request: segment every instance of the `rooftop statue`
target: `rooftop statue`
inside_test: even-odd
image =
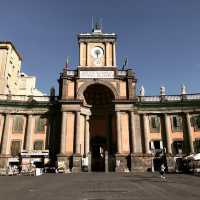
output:
[[[140,89],[140,96],[144,96],[145,94],[145,90],[143,86],[143,84]]]
[[[187,94],[186,87],[184,84],[182,84],[181,89],[181,95],[183,95]]]
[[[165,89],[164,85],[163,87],[162,85],[160,88],[160,94],[161,96],[166,94],[165,91],[166,93]]]

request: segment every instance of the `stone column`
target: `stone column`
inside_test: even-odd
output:
[[[194,153],[194,150],[193,139],[191,126],[190,117],[189,113],[187,113],[185,114],[186,118],[186,126],[187,130],[185,131],[187,131],[187,135],[189,147],[189,153]]]
[[[32,150],[32,144],[33,146],[32,142],[32,138],[33,130],[32,132],[33,126],[33,115],[29,114],[31,115],[28,115],[27,126],[26,133],[26,137],[25,150],[29,150],[28,151]]]
[[[120,154],[122,149],[121,150],[122,146],[121,141],[122,143],[121,138],[121,131],[120,116],[120,112],[118,111],[116,111],[116,117],[117,131],[117,153]]]
[[[80,150],[81,150],[80,147],[81,149],[80,144],[80,111],[77,111],[76,114],[76,142],[75,146],[76,144],[75,148],[75,152],[76,154],[80,154],[81,153]]]
[[[135,134],[134,119],[134,113],[132,110],[130,113],[130,118],[131,132],[131,142],[132,146],[131,149],[132,153],[135,153],[136,151],[136,141]]]
[[[72,172],[80,172],[81,170],[81,148],[85,148],[83,147],[81,147],[80,140],[80,111],[76,111],[76,130],[75,145],[75,154],[73,156],[73,165]]]
[[[7,155],[11,152],[9,152],[10,148],[9,149],[10,145],[10,135],[11,137],[10,124],[11,118],[10,114],[6,114],[5,119],[5,124],[3,134],[2,143],[1,154],[6,155]]]
[[[3,130],[4,120],[4,115],[0,115],[0,145],[2,141]]]
[[[144,153],[150,153],[149,144],[149,123],[148,116],[145,114],[143,114],[143,123],[144,137]]]
[[[89,116],[86,116],[86,119],[85,124],[86,122],[85,129],[86,132],[85,133],[85,154],[87,155],[90,151],[90,140],[89,125]]]
[[[86,48],[85,49],[86,45],[82,42],[80,44],[80,56],[79,54],[80,58],[80,66],[85,66],[86,62],[86,54],[85,56],[86,52],[85,54]]]
[[[67,120],[67,112],[62,112],[62,118],[61,133],[61,141],[60,150],[60,154],[65,155],[66,153],[66,134]]]
[[[88,65],[88,43],[84,44],[86,45],[85,50],[86,48],[85,53],[86,60],[85,63],[87,67]]]
[[[109,42],[107,42],[105,43],[106,47],[106,60],[105,58],[106,62],[105,65],[109,66],[110,65],[109,60],[110,59],[109,56],[110,56],[109,53],[110,49],[109,48]]]
[[[116,46],[114,42],[112,46],[113,58],[113,66],[116,66]]]
[[[169,115],[165,114],[164,113],[164,118],[165,130],[166,144],[166,153],[171,154],[172,154],[171,140],[170,133],[170,120]]]

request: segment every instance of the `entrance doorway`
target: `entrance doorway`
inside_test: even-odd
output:
[[[116,130],[114,120],[114,113],[113,104],[112,100],[114,100],[114,96],[111,90],[107,87],[101,84],[94,84],[89,86],[88,86],[84,93],[85,101],[91,108],[91,114],[89,122],[90,126],[90,141],[91,163],[91,167],[92,171],[105,171],[105,167],[111,168],[113,167],[104,164],[109,163],[108,158],[115,154],[116,145],[115,134]]]
[[[94,136],[95,137],[91,138],[91,147],[92,163],[92,171],[105,171],[105,157],[106,143],[106,139],[102,137]]]

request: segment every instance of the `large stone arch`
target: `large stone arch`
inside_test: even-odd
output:
[[[80,99],[84,99],[84,95],[83,95],[85,90],[86,90],[88,86],[95,84],[100,84],[105,86],[111,90],[113,94],[115,99],[118,99],[119,97],[118,91],[116,89],[112,84],[106,81],[98,80],[94,80],[86,82],[85,83],[81,85],[77,92],[77,98]]]

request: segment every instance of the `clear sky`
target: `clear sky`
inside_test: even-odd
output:
[[[128,56],[128,65],[135,70],[138,81],[138,89],[143,84],[147,95],[155,95],[159,94],[160,85],[165,85],[167,94],[179,94],[181,83],[185,84],[189,93],[200,92],[200,10],[200,0],[16,0],[0,0],[0,40],[8,40],[12,41],[23,56],[22,71],[30,75],[35,75],[37,78],[37,87],[48,94],[51,86],[58,87],[57,80],[66,60],[66,56],[70,56],[70,67],[75,68],[78,64],[78,54],[77,33],[91,31],[91,21],[92,17],[98,17],[103,19],[103,32],[114,32],[118,35],[117,50],[117,62],[120,68],[122,64],[122,57]]]

